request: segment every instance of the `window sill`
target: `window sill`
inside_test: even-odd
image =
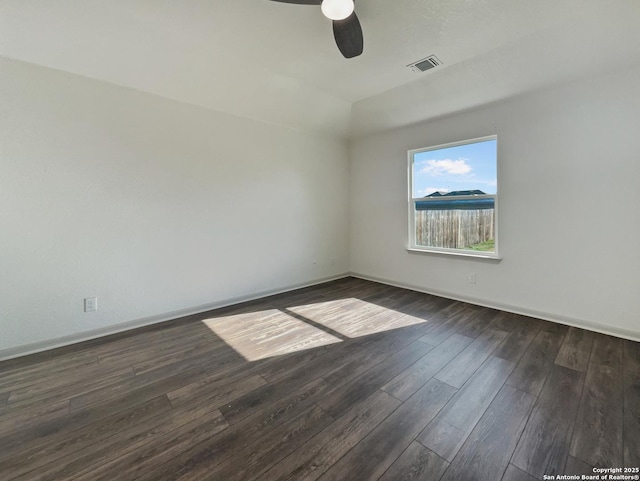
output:
[[[498,263],[503,259],[495,254],[490,254],[479,252],[479,253],[462,251],[431,249],[423,248],[425,249],[410,247],[406,249],[410,253],[414,253],[432,255],[441,255],[458,257],[462,257],[471,260],[477,260],[494,262]]]

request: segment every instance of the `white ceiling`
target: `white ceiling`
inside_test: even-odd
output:
[[[356,7],[365,35],[365,54],[349,61],[341,56],[333,40],[331,26],[318,7],[291,5],[262,0],[0,0],[0,55],[97,79],[232,114],[301,129],[343,136],[360,135],[465,109],[585,75],[595,75],[640,64],[640,0],[357,0]],[[419,75],[404,66],[431,54],[437,55],[446,65]]]

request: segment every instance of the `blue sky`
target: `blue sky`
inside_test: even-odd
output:
[[[478,189],[488,194],[495,194],[497,190],[496,159],[496,139],[481,142],[418,153],[414,155],[413,174],[413,198],[422,197],[437,191],[448,192],[452,191]]]

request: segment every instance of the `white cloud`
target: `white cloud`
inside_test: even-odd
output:
[[[423,189],[419,189],[417,192],[417,196],[420,197],[426,196],[431,194],[437,191],[444,193],[445,193],[449,192],[449,188],[443,187],[426,187]]]
[[[420,170],[420,174],[437,175],[435,176],[448,174],[455,175],[462,175],[470,173],[472,171],[472,167],[466,163],[465,159],[452,160],[450,159],[437,160],[433,159],[424,161],[425,166]]]

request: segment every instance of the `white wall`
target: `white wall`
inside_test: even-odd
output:
[[[119,324],[151,321],[172,312],[283,289],[342,274],[348,270],[348,166],[345,142],[248,120],[65,73],[0,58],[0,358],[122,328]],[[83,297],[98,296],[99,312],[83,313]]]
[[[358,274],[519,312],[527,313],[630,337],[640,338],[640,81],[640,69],[636,69],[535,92],[483,108],[424,123],[359,138],[351,144],[350,180],[351,270]],[[407,150],[488,135],[498,134],[499,176],[499,221],[500,263],[407,252]],[[467,284],[467,275],[473,272],[477,274],[477,285]]]

